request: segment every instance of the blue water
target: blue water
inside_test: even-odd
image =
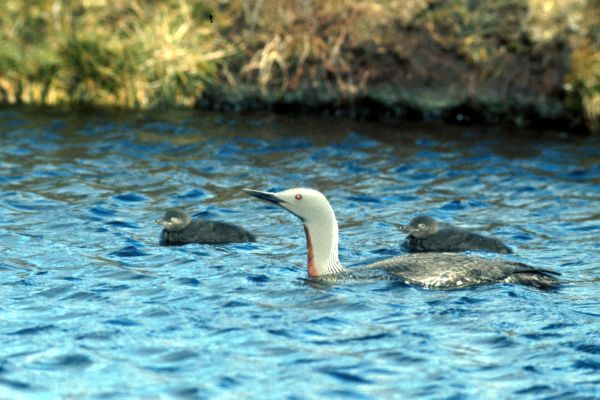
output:
[[[163,399],[246,398],[269,399],[377,398],[472,399],[591,399],[600,397],[600,137],[572,137],[562,133],[533,133],[486,128],[362,123],[335,119],[311,119],[176,112],[160,114],[68,113],[23,109],[0,110],[0,399]],[[501,284],[451,291],[428,290],[387,281],[316,285],[306,279],[304,230],[297,218],[243,194],[240,189],[279,190],[297,186],[315,187],[328,195],[340,223],[340,259],[347,267],[401,253],[398,226],[420,212],[502,238],[516,253],[502,257],[560,271],[565,285],[558,291],[545,292],[521,286]],[[259,236],[257,244],[158,246],[160,227],[153,222],[168,206],[181,206],[194,216],[238,223]]]

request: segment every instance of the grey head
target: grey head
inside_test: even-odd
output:
[[[163,226],[163,229],[167,231],[179,231],[185,229],[191,222],[191,218],[180,208],[168,208],[161,219],[156,220],[155,222]]]
[[[439,228],[437,221],[433,218],[428,216],[418,216],[413,218],[410,222],[404,229],[408,234],[420,239],[429,237],[437,232]]]

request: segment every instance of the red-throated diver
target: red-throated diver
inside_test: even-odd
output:
[[[222,222],[203,220],[192,220],[181,208],[169,208],[162,218],[155,221],[163,226],[160,238],[160,244],[165,246],[182,245],[192,243],[217,244],[247,242],[255,242],[254,235],[237,226]]]
[[[553,276],[556,272],[534,268],[521,263],[475,257],[452,253],[415,253],[392,258],[349,270],[343,268],[338,259],[338,226],[333,209],[324,195],[316,190],[303,188],[295,188],[275,193],[244,189],[246,193],[260,199],[280,206],[299,218],[303,223],[306,236],[308,259],[308,276],[314,278],[345,278],[349,273],[351,277],[372,276],[377,273],[399,278],[406,283],[431,288],[460,288],[483,284],[504,282],[522,284],[544,289],[548,289],[558,285],[559,281]]]
[[[498,239],[481,235],[465,229],[460,228],[444,223],[440,223],[430,216],[417,216],[410,221],[410,223],[402,228],[408,235],[403,242],[402,247],[411,252],[456,252],[472,250],[481,250],[502,253],[512,253],[511,249]]]

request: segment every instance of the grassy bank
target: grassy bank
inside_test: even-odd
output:
[[[583,126],[592,131],[600,132],[600,6],[597,0],[454,0],[324,1],[296,0],[219,1],[43,0],[28,2],[9,0],[0,3],[0,102],[36,104],[79,104],[147,108],[176,106],[245,109],[261,108],[345,111],[363,117],[386,116],[467,121],[510,122],[525,126],[552,124],[574,129]]]

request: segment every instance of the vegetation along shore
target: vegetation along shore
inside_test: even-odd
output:
[[[508,123],[524,127],[559,127],[564,130],[600,132],[600,2],[596,0],[394,0],[382,1],[360,0],[270,0],[244,1],[40,0],[33,2],[7,0],[0,3],[0,104],[83,105],[129,108],[188,107],[243,110],[310,111],[347,114],[363,118],[402,118],[466,122]]]

